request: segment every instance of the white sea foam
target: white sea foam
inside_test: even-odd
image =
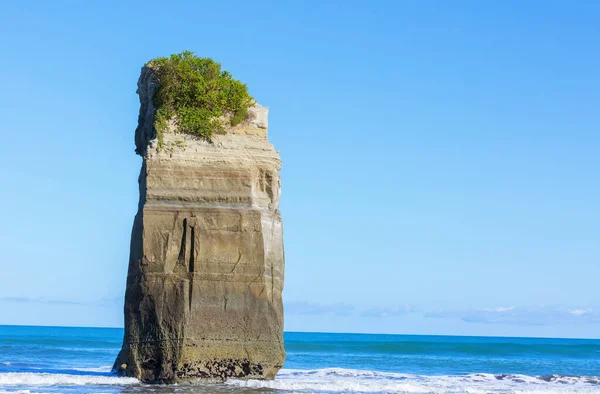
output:
[[[79,367],[71,368],[72,370],[84,372],[96,372],[107,373],[111,372],[112,368],[112,366],[103,366],[99,367]]]
[[[16,372],[14,373],[0,373],[0,386],[44,386],[61,385],[65,386],[76,385],[127,385],[139,383],[138,379],[125,377],[107,376],[81,375],[58,374],[44,373]]]
[[[231,388],[240,387],[273,389],[279,392],[300,393],[376,393],[435,394],[600,394],[600,379],[596,377],[575,377],[554,375],[541,378],[523,375],[506,375],[478,374],[447,376],[431,376],[336,368],[310,370],[282,369],[274,381],[242,380],[230,380],[225,383]],[[6,394],[7,390],[32,389],[32,387],[59,386],[78,386],[131,385],[140,383],[135,379],[105,375],[81,375],[38,373],[0,373],[0,394]],[[104,373],[110,370],[110,365],[93,368],[72,368],[84,372],[99,372]],[[215,390],[220,392],[224,387],[214,386]],[[26,391],[8,391],[12,393],[30,393]]]
[[[493,393],[512,394],[566,394],[579,393],[583,394],[600,393],[600,386],[595,378],[577,377],[554,377],[542,379],[523,375],[504,375],[478,374],[450,376],[428,376],[334,368],[314,370],[298,370],[282,369],[275,381],[241,380],[228,380],[226,384],[239,387],[262,388],[295,392],[359,393],[454,394],[460,393],[475,394],[489,394]]]
[[[375,377],[390,378],[403,379],[417,376],[417,375],[375,371],[369,370],[362,370],[339,368],[325,368],[321,369],[311,370],[289,369],[281,369],[276,377],[283,378],[291,376],[314,376],[325,377],[329,376],[342,377],[346,376],[349,377]]]
[[[36,391],[24,390],[15,390],[7,391],[0,389],[0,394],[56,394],[54,393],[49,393]]]
[[[0,394],[45,394],[43,393],[33,393],[29,390],[25,390],[9,391],[0,390]]]

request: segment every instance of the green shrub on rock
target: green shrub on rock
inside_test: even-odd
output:
[[[154,124],[159,142],[159,149],[163,144],[163,133],[167,130],[169,120],[174,120],[180,131],[211,140],[213,134],[225,133],[225,121],[234,126],[242,122],[248,116],[248,108],[253,104],[254,100],[248,93],[246,85],[234,79],[228,71],[221,71],[221,64],[209,58],[201,58],[189,51],[185,51],[179,54],[154,59],[146,64],[154,70],[154,81],[158,87],[152,100],[156,110]]]

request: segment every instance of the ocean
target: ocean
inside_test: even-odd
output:
[[[221,384],[144,385],[132,378],[117,377],[109,371],[121,345],[123,329],[0,326],[0,393],[277,393],[388,393],[483,394],[600,393],[600,340],[436,336],[306,333],[285,333],[287,360],[275,381],[252,381],[230,380]]]

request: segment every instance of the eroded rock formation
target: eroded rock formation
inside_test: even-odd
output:
[[[267,109],[258,105],[250,108],[248,120],[228,130],[225,135],[215,135],[211,142],[178,132],[173,125],[164,134],[164,145],[159,149],[153,122],[154,115],[152,69],[145,67],[138,83],[141,108],[135,137],[136,152],[144,158],[139,178],[140,200],[132,231],[130,259],[125,300],[125,331],[123,347],[115,363],[115,370],[146,382],[172,382],[197,378],[225,379],[229,377],[272,379],[284,362],[282,294],[284,263],[281,219],[278,208],[280,189],[280,157],[267,138]]]

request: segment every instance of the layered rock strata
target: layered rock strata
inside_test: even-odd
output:
[[[198,378],[223,380],[230,377],[272,379],[284,362],[282,294],[284,267],[282,224],[278,207],[280,192],[280,157],[267,138],[267,109],[258,105],[250,108],[247,120],[222,135],[215,135],[212,142],[181,133],[172,124],[164,136],[160,150],[153,125],[154,116],[152,70],[145,67],[137,85],[141,104],[138,126],[135,137],[137,153],[144,158],[139,178],[140,200],[132,231],[130,257],[125,300],[125,335],[122,349],[115,363],[115,370],[146,382],[173,382]]]

